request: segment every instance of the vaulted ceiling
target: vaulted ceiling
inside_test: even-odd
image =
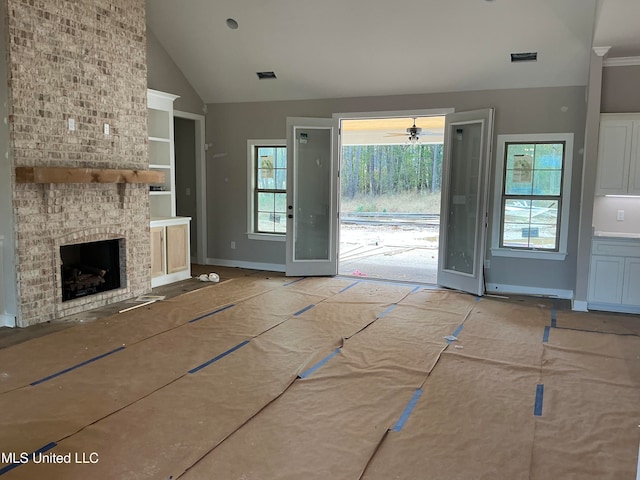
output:
[[[147,0],[147,24],[203,100],[213,103],[352,97],[511,88],[586,85],[591,46],[612,46],[609,56],[640,56],[640,0],[397,0],[191,0],[180,2],[173,0]],[[510,53],[538,52],[538,61],[512,64]],[[259,80],[256,72],[274,71],[278,79]],[[238,29],[230,29],[225,22],[229,17],[237,21]]]

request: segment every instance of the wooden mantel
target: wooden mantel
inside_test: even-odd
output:
[[[131,183],[160,184],[164,183],[165,177],[164,172],[148,170],[105,169],[85,168],[48,167],[15,167],[16,183],[36,183],[40,184],[59,183],[67,184],[72,183]]]

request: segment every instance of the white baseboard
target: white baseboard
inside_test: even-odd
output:
[[[588,310],[588,303],[585,301],[581,301],[573,300],[572,303],[572,310],[574,311],[587,312]]]
[[[502,284],[488,283],[486,286],[486,292],[490,293],[513,294],[530,295],[559,298],[564,299],[573,299],[573,291],[571,290],[553,289],[534,287],[515,285]]]
[[[206,265],[215,265],[219,266],[252,269],[264,271],[285,272],[286,266],[283,264],[276,264],[257,262],[252,262],[232,260],[222,259],[206,258]]]
[[[612,312],[632,314],[640,314],[640,307],[636,306],[614,304],[600,303],[588,302],[588,310],[594,310]]]
[[[190,268],[183,271],[176,272],[171,274],[162,275],[151,279],[151,287],[154,288],[176,282],[189,279],[191,278],[191,273]]]
[[[4,313],[3,313],[1,314],[0,315],[0,327],[8,327],[12,328],[16,327],[16,321],[15,316]]]

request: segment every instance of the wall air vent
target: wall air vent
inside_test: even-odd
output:
[[[528,52],[524,53],[511,53],[511,63],[537,61],[537,52]]]
[[[272,71],[266,71],[264,72],[257,72],[257,75],[260,80],[269,79],[275,79],[277,78],[274,72]]]

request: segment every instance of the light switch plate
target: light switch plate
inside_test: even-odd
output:
[[[623,210],[617,210],[617,214],[616,219],[618,221],[624,221],[625,215],[625,211]]]

